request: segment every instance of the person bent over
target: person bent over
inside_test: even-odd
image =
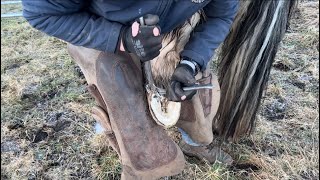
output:
[[[50,35],[68,42],[68,51],[83,72],[88,84],[88,89],[98,103],[92,110],[94,118],[102,125],[105,130],[109,143],[118,154],[122,164],[122,179],[155,179],[180,173],[184,169],[185,161],[183,153],[203,159],[212,163],[218,160],[227,164],[232,163],[232,158],[217,147],[211,148],[207,147],[213,140],[212,121],[219,105],[219,85],[216,76],[211,73],[207,65],[213,55],[215,50],[225,38],[229,31],[238,7],[238,1],[214,0],[179,0],[175,1],[131,0],[127,1],[95,0],[90,1],[82,0],[45,0],[39,1],[23,0],[23,14],[31,26]],[[141,63],[151,62],[155,79],[161,86],[166,88],[166,96],[170,101],[181,102],[180,117],[176,125],[182,135],[182,142],[178,145],[168,137],[163,127],[155,122],[148,108],[147,95],[144,88],[144,81]],[[198,83],[203,84],[213,83],[214,89],[184,91],[183,87],[192,86]],[[139,23],[142,16],[145,25]]]

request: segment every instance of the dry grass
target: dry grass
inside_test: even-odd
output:
[[[120,179],[121,165],[116,153],[111,150],[103,140],[103,136],[94,134],[93,126],[94,122],[89,113],[91,107],[94,103],[86,90],[85,80],[79,69],[73,62],[66,51],[65,43],[32,29],[23,18],[1,19],[1,179]],[[224,145],[224,149],[230,153],[236,161],[232,167],[226,167],[218,163],[211,165],[193,158],[187,157],[188,164],[184,171],[178,175],[166,179],[319,179],[319,173],[319,105],[319,24],[319,1],[306,1],[301,3],[278,53],[258,118],[258,122],[255,133],[251,136],[243,139],[238,143]],[[168,132],[178,142],[179,136],[174,128]]]

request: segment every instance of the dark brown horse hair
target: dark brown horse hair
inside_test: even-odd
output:
[[[296,0],[241,0],[241,5],[229,34],[221,47],[221,51],[218,60],[218,75],[221,88],[221,96],[219,108],[213,122],[213,130],[217,132],[225,140],[237,140],[242,136],[250,134],[255,126],[256,115],[260,106],[262,95],[267,83],[272,65],[279,45],[286,31],[290,17],[296,4]]]

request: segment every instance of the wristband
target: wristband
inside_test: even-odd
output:
[[[192,68],[192,69],[194,73],[194,75],[197,75],[200,70],[200,68],[198,64],[193,60],[189,58],[185,58],[185,56],[180,62],[180,64],[185,64]]]

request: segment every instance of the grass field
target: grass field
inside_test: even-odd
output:
[[[23,18],[13,18],[7,19],[1,18],[1,179],[10,179],[15,180],[26,179],[30,180],[37,179],[120,179],[121,165],[116,153],[109,148],[103,139],[103,135],[95,135],[93,126],[95,122],[90,115],[90,110],[94,102],[86,90],[86,82],[79,68],[72,60],[66,51],[66,43],[57,39],[53,38],[31,28]],[[218,163],[211,165],[193,158],[187,158],[187,166],[181,174],[166,179],[289,179],[319,179],[319,49],[319,1],[303,1],[299,5],[277,55],[259,114],[256,130],[250,137],[244,138],[239,143],[225,144],[223,148],[231,154],[235,161],[231,167],[226,167]],[[176,129],[172,128],[168,133],[176,135]],[[15,7],[9,7],[7,11],[15,10]]]

